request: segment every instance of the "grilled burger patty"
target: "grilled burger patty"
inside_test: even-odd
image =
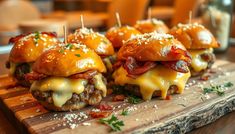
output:
[[[14,72],[12,72],[14,76],[18,81],[19,84],[24,86],[29,87],[31,84],[31,82],[25,79],[24,75],[31,72],[31,64],[27,63],[19,63],[21,64],[16,64],[16,68],[15,66]],[[10,69],[11,67],[11,65],[9,61],[6,63],[6,67]]]
[[[90,105],[94,105],[101,101],[102,97],[102,91],[94,89],[94,85],[87,85],[82,93],[80,94],[73,93],[72,98],[67,101],[64,105],[75,104],[73,103],[79,102],[83,102]],[[31,93],[37,100],[49,103],[49,104],[53,104],[52,93],[54,91],[44,91],[44,92],[37,90],[33,90]]]
[[[198,76],[204,73],[205,73],[206,70],[211,68],[214,63],[216,59],[214,53],[204,53],[200,55],[202,59],[208,63],[207,68],[199,72],[197,72],[191,67],[189,67],[191,72],[191,76]]]
[[[76,105],[76,107],[83,107],[86,105],[95,105],[99,103],[102,99],[102,91],[95,88],[95,84],[93,80],[89,80],[89,82],[85,87],[84,91],[83,92],[79,94],[73,93],[72,97],[61,107],[56,107],[54,104],[52,96],[53,95],[53,91],[48,91],[32,90],[31,92],[34,97],[48,109],[50,109],[56,111],[65,111],[62,109],[74,109],[70,107],[74,107],[72,106]],[[107,84],[106,80],[103,76],[102,81],[106,84]]]
[[[125,85],[121,88],[136,96],[142,96],[140,92],[140,87],[137,85],[129,84],[127,84]],[[169,95],[173,94],[177,92],[178,88],[176,85],[171,85],[168,90],[167,94]],[[152,96],[153,97],[157,97],[161,96],[161,92],[160,90],[156,90],[156,92],[155,90]]]

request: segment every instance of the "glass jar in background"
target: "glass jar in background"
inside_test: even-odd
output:
[[[231,25],[233,13],[233,0],[206,0],[204,4],[203,5],[202,19],[202,23],[205,27],[209,29],[216,38],[217,40],[220,44],[220,48],[215,49],[216,52],[225,52],[227,49],[229,45],[229,40],[231,29]]]

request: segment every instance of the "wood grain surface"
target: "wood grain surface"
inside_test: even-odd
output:
[[[235,110],[235,87],[228,89],[223,97],[213,93],[212,94],[204,95],[200,86],[208,87],[212,84],[222,84],[228,81],[235,83],[235,64],[224,61],[217,61],[213,70],[217,73],[212,73],[209,81],[202,81],[197,78],[190,79],[184,94],[177,94],[172,96],[172,100],[162,100],[158,98],[154,98],[153,100],[146,102],[142,102],[135,105],[124,102],[111,102],[112,96],[106,98],[103,100],[114,107],[113,113],[117,115],[118,118],[124,121],[125,125],[122,129],[121,133],[145,133],[143,132],[153,133],[157,132],[162,133],[168,132],[169,133],[184,133],[213,122],[222,116],[234,110]],[[110,128],[100,123],[95,119],[88,116],[82,116],[81,112],[87,114],[95,107],[88,107],[81,110],[70,112],[50,112],[45,109],[32,97],[27,88],[16,86],[17,87],[4,88],[6,87],[0,89],[0,108],[13,124],[18,127],[19,132],[24,133],[28,132],[41,134],[44,133],[108,133]],[[129,116],[121,116],[120,114],[122,110],[127,108],[132,110]],[[72,119],[66,118],[69,115],[76,115],[77,117]],[[83,122],[90,123],[90,126],[85,126]],[[10,79],[7,77],[3,77],[0,79]]]

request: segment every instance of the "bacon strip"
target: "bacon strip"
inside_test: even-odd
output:
[[[29,73],[28,73],[24,75],[25,79],[29,81],[32,80],[40,80],[44,78],[49,77],[47,75],[39,73],[33,72]]]
[[[124,65],[123,64],[124,69],[128,72],[128,76],[131,77],[135,77],[135,75],[140,75],[155,67],[156,65],[156,63],[154,62],[149,61],[147,62],[139,62],[137,63],[135,59],[132,57],[128,57]]]
[[[12,44],[16,42],[20,39],[33,33],[32,31],[31,33],[23,34],[10,38],[9,43],[10,44]],[[48,36],[55,37],[56,39],[57,35],[55,32],[41,32],[41,34],[47,34]]]
[[[172,46],[171,48],[171,52],[168,53],[168,56],[174,57],[178,57],[178,58],[187,62],[187,66],[189,66],[191,63],[191,59],[192,59],[190,54],[188,54],[190,53],[186,51],[176,47],[177,46]]]
[[[95,70],[91,70],[89,71],[88,71],[84,73],[80,73],[69,76],[69,78],[74,79],[80,79],[78,78],[84,79],[88,79],[86,80],[93,78],[93,76],[95,76],[98,72]]]
[[[122,61],[118,61],[113,64],[113,69],[117,69],[123,65],[123,62]]]
[[[75,79],[80,79],[78,78],[84,79],[88,79],[86,80],[93,78],[93,76],[97,74],[98,72],[95,70],[90,70],[92,71],[88,71],[84,73],[80,73],[69,76],[68,78]],[[25,74],[24,76],[26,80],[40,80],[49,76],[44,74],[33,72],[31,73]]]
[[[90,111],[89,114],[92,118],[104,118],[109,116],[112,112],[110,111],[100,111],[98,112]]]
[[[163,65],[174,70],[178,72],[185,73],[189,72],[188,65],[189,64],[185,61],[183,60],[180,60],[176,61],[167,61],[161,62]]]

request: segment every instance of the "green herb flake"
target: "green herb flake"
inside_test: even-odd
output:
[[[121,115],[125,116],[129,115],[129,111],[125,109],[123,109]]]
[[[68,44],[65,46],[66,48],[71,50],[73,47],[73,45],[69,43],[70,44]]]
[[[82,56],[79,54],[75,54],[75,56],[80,57]]]
[[[216,93],[220,96],[222,96],[226,93],[225,92],[224,88],[232,87],[233,85],[233,83],[229,82],[226,83],[222,85],[214,85],[216,86],[212,85],[210,86],[212,87],[207,88],[203,88],[204,94],[209,93],[215,92]]]
[[[228,82],[224,84],[224,87],[232,87],[233,85],[233,83],[229,82]]]
[[[64,53],[64,49],[60,49],[59,52],[60,53]]]
[[[40,39],[40,32],[36,31],[35,34],[35,41],[34,39],[35,42],[33,43],[38,44],[38,40]]]
[[[104,44],[108,44],[109,42],[108,41],[103,39],[102,41]]]
[[[128,96],[128,102],[133,104],[137,104],[141,102],[141,98],[138,97],[133,95],[129,95],[131,96]]]
[[[105,124],[111,127],[112,131],[121,131],[121,126],[124,126],[124,122],[120,120],[118,120],[118,118],[114,115],[112,115],[111,118],[103,118],[99,120],[100,123]]]

